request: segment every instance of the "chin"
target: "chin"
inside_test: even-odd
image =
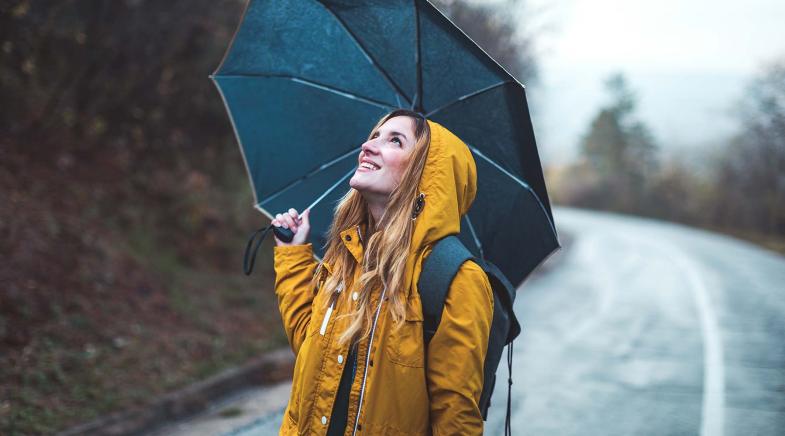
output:
[[[357,180],[357,175],[354,175],[349,181],[349,186],[354,189],[360,191],[362,191],[365,187],[363,183]]]

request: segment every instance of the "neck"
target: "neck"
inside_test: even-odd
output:
[[[375,223],[376,223],[377,227],[385,211],[389,201],[389,196],[382,196],[367,192],[361,192],[362,195],[366,203],[368,210],[372,216]]]
[[[369,211],[373,217],[374,221],[378,225],[379,222],[386,209],[386,204],[375,202],[374,203],[368,202],[368,207]]]

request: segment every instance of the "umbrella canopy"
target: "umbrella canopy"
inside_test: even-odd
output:
[[[520,284],[532,270],[559,247],[523,86],[427,1],[421,0],[250,0],[222,64],[211,76],[222,96],[234,128],[253,188],[256,208],[269,217],[290,207],[303,208],[342,178],[345,182],[312,209],[311,222],[315,252],[321,257],[334,206],[348,188],[345,178],[356,169],[356,155],[374,123],[384,114],[397,108],[413,109],[448,128],[470,146],[477,164],[478,188],[473,206],[462,222],[460,238],[475,255],[496,265],[514,285]]]

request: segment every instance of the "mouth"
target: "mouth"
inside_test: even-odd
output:
[[[377,165],[369,161],[364,161],[359,164],[358,169],[358,170],[367,171],[376,171],[380,169],[381,168]]]

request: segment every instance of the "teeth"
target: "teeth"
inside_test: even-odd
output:
[[[376,170],[379,168],[374,165],[366,162],[364,162],[359,165],[362,167],[371,170]]]

